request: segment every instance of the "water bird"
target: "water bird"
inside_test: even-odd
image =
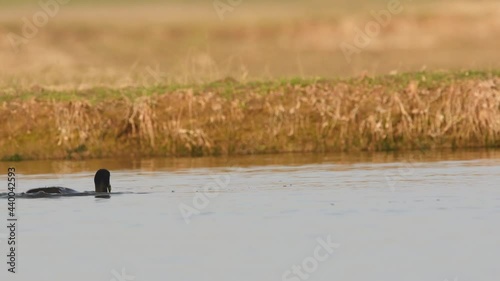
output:
[[[111,193],[110,176],[110,172],[106,169],[99,169],[96,173],[94,177],[95,191],[97,193]],[[79,192],[69,188],[61,187],[43,187],[41,188],[29,189],[26,193],[31,194],[36,193],[59,194],[68,194],[79,193]]]

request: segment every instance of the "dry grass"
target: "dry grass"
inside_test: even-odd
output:
[[[242,81],[267,80],[285,77],[348,77],[367,73],[372,75],[425,70],[443,70],[500,69],[500,36],[493,36],[500,33],[500,5],[498,1],[421,1],[405,2],[405,10],[393,18],[390,23],[349,65],[339,47],[340,42],[351,42],[355,36],[353,26],[363,27],[371,19],[370,10],[385,9],[388,1],[374,1],[358,0],[359,5],[346,1],[325,1],[266,2],[246,2],[229,14],[225,21],[220,21],[210,2],[202,1],[192,5],[175,1],[167,3],[135,6],[65,6],[57,16],[15,54],[6,38],[9,32],[21,33],[23,16],[29,17],[41,8],[5,8],[0,11],[0,69],[0,88],[29,88],[36,85],[56,89],[86,89],[102,86],[116,87],[179,83],[205,83],[230,76]]]
[[[119,156],[199,156],[290,152],[373,151],[411,149],[482,147],[496,147],[500,145],[500,74],[486,73],[443,75],[420,73],[418,74],[335,81],[292,81],[285,83],[255,83],[241,84],[234,81],[224,81],[199,87],[186,87],[175,90],[152,89],[147,95],[142,88],[112,90],[100,100],[91,97],[101,94],[96,90],[75,95],[69,100],[62,100],[41,92],[38,96],[14,95],[0,107],[0,120],[3,125],[0,135],[0,157],[7,159],[15,154],[25,159],[114,157]]]

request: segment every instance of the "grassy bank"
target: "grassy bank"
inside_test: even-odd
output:
[[[500,72],[462,72],[445,74],[433,73],[415,73],[371,78],[367,77],[344,80],[299,80],[243,83],[228,79],[205,85],[111,89],[101,88],[67,92],[56,92],[38,88],[17,91],[5,90],[0,94],[0,158],[5,160],[63,158],[75,159],[126,156],[197,156],[293,152],[372,151],[415,149],[481,147],[498,147],[500,143]]]

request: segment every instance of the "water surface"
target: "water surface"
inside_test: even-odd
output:
[[[0,169],[5,172],[10,164],[17,168],[18,193],[36,187],[55,185],[69,187],[83,192],[93,190],[93,173],[99,168],[106,167],[112,171],[111,182],[115,193],[108,199],[89,196],[60,198],[18,199],[18,274],[9,274],[5,262],[0,268],[1,280],[250,280],[379,280],[384,281],[457,280],[492,281],[500,277],[500,153],[495,151],[468,151],[464,152],[416,152],[404,154],[300,155],[273,155],[226,158],[68,161],[42,161],[13,163],[0,163]],[[329,238],[339,245],[313,268],[314,251],[321,241]],[[0,250],[4,258],[7,248],[5,238],[6,228],[0,229]],[[7,200],[0,199],[2,223],[6,223]],[[293,274],[293,265],[303,266],[304,261],[309,270],[302,269],[304,275]],[[0,192],[6,192],[6,178],[3,172],[2,185]]]

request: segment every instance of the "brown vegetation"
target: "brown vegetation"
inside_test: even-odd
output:
[[[25,98],[14,96],[0,106],[0,157],[7,159],[87,158],[125,156],[192,156],[292,152],[372,151],[437,148],[494,147],[500,146],[500,79],[497,73],[458,79],[443,78],[430,82],[432,75],[416,74],[409,77],[362,78],[342,81],[298,81],[279,84],[263,83],[242,84],[232,81],[198,87],[187,87],[174,90],[154,89],[152,94],[142,94],[143,88],[115,90],[115,95],[97,99],[98,90],[81,93],[68,100],[52,98],[42,89],[40,94]],[[134,97],[126,91],[139,93]]]

